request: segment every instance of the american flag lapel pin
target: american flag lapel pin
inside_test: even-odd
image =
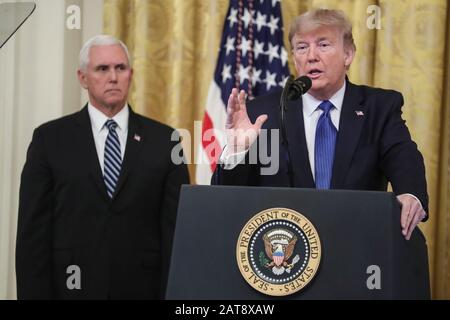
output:
[[[142,139],[141,136],[140,136],[136,134],[134,136],[134,140],[138,141],[136,142],[141,142]]]
[[[364,116],[364,112],[362,111],[358,111],[360,110],[356,111],[355,112],[357,116]]]

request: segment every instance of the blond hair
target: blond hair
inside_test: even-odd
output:
[[[352,49],[356,52],[356,47],[354,41],[352,31],[352,24],[343,11],[339,10],[323,9],[315,9],[298,16],[294,19],[290,26],[289,35],[289,41],[292,48],[292,40],[296,33],[300,32],[303,33],[309,32],[323,26],[334,27],[338,29],[343,36],[344,47]]]

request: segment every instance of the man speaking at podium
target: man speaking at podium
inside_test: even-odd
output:
[[[408,241],[413,230],[419,222],[427,219],[428,199],[423,158],[413,141],[402,117],[403,97],[399,92],[352,84],[346,76],[356,51],[352,33],[352,25],[342,11],[318,9],[303,14],[295,18],[290,28],[289,37],[296,70],[299,76],[308,76],[312,82],[311,89],[298,100],[288,102],[286,125],[288,148],[281,146],[270,158],[278,157],[278,170],[273,174],[264,174],[267,163],[258,154],[256,161],[252,161],[252,149],[265,144],[272,145],[274,141],[264,143],[261,129],[267,129],[270,138],[270,131],[280,129],[279,116],[280,92],[257,98],[246,105],[244,91],[232,90],[227,104],[227,144],[222,153],[220,161],[212,178],[212,184],[289,187],[327,189],[344,189],[386,191],[388,182],[392,183],[393,190],[402,206],[401,221],[402,233]]]
[[[153,299],[163,297],[167,276],[180,187],[190,182],[186,164],[175,165],[171,158],[171,152],[177,142],[172,140],[173,129],[167,126],[134,113],[127,103],[128,95],[133,73],[127,47],[112,36],[95,36],[85,44],[80,52],[79,81],[89,94],[89,103],[79,112],[45,124],[35,130],[21,178],[16,255],[17,290],[19,299]]]

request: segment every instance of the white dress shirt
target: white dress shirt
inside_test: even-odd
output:
[[[106,140],[109,130],[105,125],[106,121],[110,119],[103,113],[89,103],[88,106],[88,111],[91,122],[92,130],[96,148],[97,154],[102,171],[104,173],[104,152]],[[112,118],[117,124],[116,131],[118,135],[120,144],[122,162],[124,157],[126,145],[128,131],[129,111],[128,104],[123,109]]]
[[[317,123],[323,111],[317,107],[324,101],[318,100],[311,95],[307,93],[302,96],[304,125],[305,129],[305,135],[308,153],[313,178],[315,181],[315,138]],[[328,100],[335,106],[330,111],[330,116],[333,124],[339,132],[339,123],[345,91],[346,85],[344,80],[344,85]]]

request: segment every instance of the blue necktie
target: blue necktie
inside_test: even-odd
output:
[[[104,161],[104,179],[107,190],[108,196],[112,199],[120,174],[122,161],[121,157],[120,142],[116,131],[117,123],[112,119],[106,121],[105,125],[109,131],[106,140],[105,144]]]
[[[332,122],[330,115],[330,111],[334,106],[330,101],[326,100],[319,105],[319,107],[323,112],[318,121],[316,129],[315,142],[315,181],[317,189],[328,189],[330,188],[334,156],[337,133],[336,129]]]

